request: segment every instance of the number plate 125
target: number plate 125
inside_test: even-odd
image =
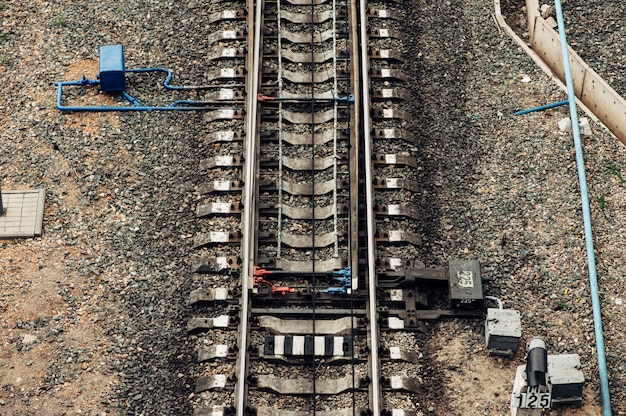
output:
[[[515,394],[513,402],[514,407],[521,408],[551,408],[551,394],[548,392],[543,393],[537,392],[530,392],[528,393],[519,393]]]

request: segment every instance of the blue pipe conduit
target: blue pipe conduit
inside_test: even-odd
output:
[[[594,323],[596,343],[603,412],[604,416],[612,416],[610,398],[602,323],[594,249],[587,184],[584,163],[576,105],[576,101],[566,39],[562,8],[560,0],[555,0],[555,5],[562,55],[567,88],[571,122],[575,148],[576,159],[582,204],[586,247]]]
[[[135,98],[131,96],[125,91],[121,91],[121,96],[131,103],[131,106],[65,106],[62,104],[63,86],[93,86],[100,85],[100,80],[91,80],[84,77],[81,80],[75,81],[56,82],[55,84],[58,88],[57,95],[57,108],[62,111],[92,111],[96,112],[119,111],[188,111],[211,110],[215,109],[203,105],[204,103],[200,101],[190,100],[181,100],[175,101],[166,106],[144,106]],[[214,86],[174,86],[170,85],[173,76],[172,71],[164,68],[139,68],[124,70],[123,73],[137,73],[162,72],[166,74],[166,78],[161,85],[166,89],[171,90],[191,90],[212,88]]]
[[[523,115],[528,113],[542,111],[553,108],[569,104],[569,100],[563,100],[565,101],[561,101],[554,103],[541,106],[523,110],[518,111],[513,113],[513,115]]]

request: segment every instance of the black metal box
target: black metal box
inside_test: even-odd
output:
[[[449,289],[451,304],[452,308],[481,308],[484,300],[483,295],[482,282],[480,270],[480,264],[478,260],[451,260],[449,263]]]

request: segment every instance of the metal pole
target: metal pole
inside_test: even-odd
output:
[[[560,37],[561,50],[569,102],[571,124],[574,141],[582,205],[583,218],[590,286],[596,343],[596,350],[598,363],[603,412],[604,416],[612,416],[605,350],[599,292],[595,259],[588,193],[582,146],[576,106],[576,99],[573,82],[573,78],[570,66],[561,1],[555,0],[558,29]]]

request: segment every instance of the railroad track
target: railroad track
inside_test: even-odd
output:
[[[198,342],[197,380],[192,399],[196,415],[220,414],[289,415],[416,414],[420,390],[420,348],[402,334],[422,330],[421,321],[446,316],[478,316],[482,305],[479,265],[470,261],[452,262],[448,269],[428,269],[419,261],[421,240],[418,233],[420,217],[417,207],[419,161],[413,150],[416,138],[405,127],[410,117],[411,99],[405,83],[401,3],[387,2],[372,3],[323,0],[275,0],[232,8],[233,3],[215,3],[215,64],[220,75],[212,80],[231,105],[206,114],[205,119],[216,126],[203,140],[220,153],[200,163],[207,178],[197,210],[200,233],[196,234],[193,273],[202,274],[203,287],[190,293],[193,315],[187,327]],[[233,97],[243,110],[232,110]],[[240,88],[245,74],[245,93]]]

